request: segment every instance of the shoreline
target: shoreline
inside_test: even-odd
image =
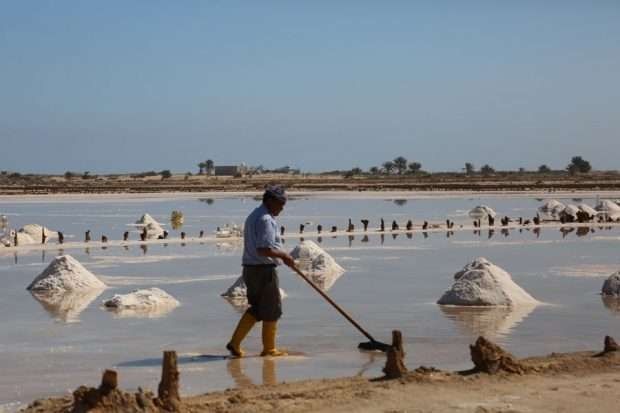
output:
[[[410,371],[403,371],[395,378],[380,377],[374,378],[357,377],[305,380],[267,385],[252,385],[179,398],[175,405],[179,411],[202,413],[212,412],[255,413],[267,411],[306,412],[399,412],[404,411],[429,412],[468,412],[475,413],[572,411],[577,412],[608,412],[617,409],[617,395],[620,390],[620,352],[615,341],[609,346],[606,338],[603,352],[586,351],[561,353],[517,359],[493,343],[488,342],[480,344],[481,338],[471,347],[472,360],[477,367],[464,371],[444,371],[422,366]],[[161,412],[157,406],[163,399],[154,398],[153,392],[139,390],[135,395],[117,389],[109,390],[81,387],[71,396],[40,399],[23,409],[23,413],[48,412],[53,413],[68,412],[77,407],[84,407],[82,396],[87,391],[101,396],[93,407],[120,411]],[[265,362],[275,363],[278,358],[266,358]],[[242,359],[233,359],[233,363],[242,363]]]

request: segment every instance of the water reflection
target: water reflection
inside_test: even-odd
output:
[[[251,378],[244,372],[244,365],[245,361],[241,358],[233,358],[228,360],[226,368],[231,377],[235,383],[236,387],[241,388],[249,387],[255,385]],[[262,385],[273,385],[277,384],[276,363],[276,359],[269,357],[261,357],[262,365]]]
[[[620,297],[605,296],[603,295],[602,294],[601,298],[604,305],[609,311],[617,315],[620,315]]]
[[[94,289],[88,291],[78,292],[74,291],[64,292],[53,292],[31,291],[32,295],[53,318],[59,321],[70,323],[79,322],[79,314],[86,309],[92,301],[93,301],[104,291],[101,289]]]
[[[491,337],[507,335],[534,310],[535,306],[528,305],[514,308],[510,307],[476,307],[454,306],[438,306],[444,316],[454,322],[459,330],[466,334],[473,336],[480,336]]]
[[[167,315],[174,310],[176,306],[169,305],[167,306],[155,306],[142,308],[120,307],[105,307],[103,308],[112,314],[114,318],[161,318]]]

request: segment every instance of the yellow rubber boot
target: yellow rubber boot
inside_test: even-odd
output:
[[[235,357],[243,357],[244,353],[241,347],[241,343],[257,321],[255,317],[246,311],[243,315],[238,324],[234,332],[230,341],[226,346],[227,350]]]
[[[260,356],[270,356],[274,357],[281,356],[285,356],[289,354],[286,351],[277,349],[275,344],[276,340],[277,326],[277,322],[273,322],[263,321],[262,334],[263,350]]]

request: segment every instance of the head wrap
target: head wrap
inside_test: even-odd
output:
[[[284,188],[278,185],[273,185],[267,187],[264,194],[264,198],[270,197],[284,203],[287,201],[287,195]]]

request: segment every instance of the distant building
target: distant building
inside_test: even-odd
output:
[[[213,175],[218,176],[234,176],[243,175],[247,173],[247,168],[244,163],[240,165],[229,165],[215,166],[213,170]]]

